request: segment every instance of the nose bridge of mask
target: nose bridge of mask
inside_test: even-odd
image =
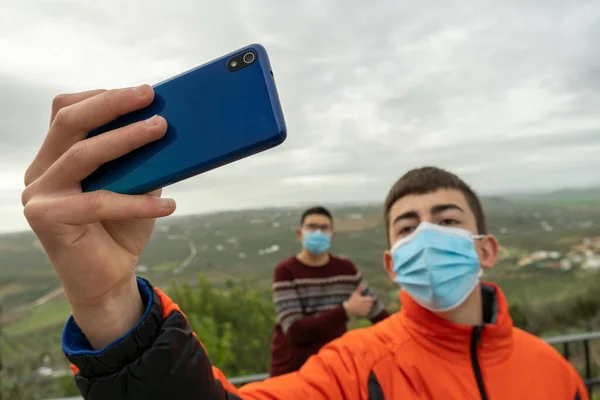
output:
[[[302,231],[305,238],[308,238],[318,236],[318,235],[320,232],[316,230],[309,230],[305,229]]]
[[[315,228],[317,229],[303,229],[303,232],[311,234],[311,233],[316,234],[326,234],[328,233],[320,228]]]
[[[413,240],[424,232],[428,231],[457,237],[472,242],[476,239],[481,239],[486,235],[473,235],[470,231],[463,229],[443,226],[427,222],[421,222],[412,234],[406,237],[399,239],[390,249],[392,253],[400,247]]]

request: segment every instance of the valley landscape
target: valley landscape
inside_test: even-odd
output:
[[[500,284],[511,303],[516,324],[541,336],[562,333],[600,329],[600,301],[587,298],[585,314],[574,313],[572,309],[557,310],[564,304],[575,304],[581,296],[600,288],[600,189],[581,189],[547,193],[483,198],[489,230],[498,237],[502,246],[500,263],[491,271],[486,272],[482,279]],[[281,259],[295,253],[299,246],[295,234],[301,209],[282,208],[238,211],[189,216],[174,217],[159,221],[150,243],[139,259],[137,273],[164,289],[187,288],[192,291],[200,284],[210,285],[212,290],[225,293],[243,282],[253,290],[260,291],[264,304],[268,304],[268,294],[273,266]],[[58,281],[41,247],[31,232],[0,235],[0,289],[2,336],[0,340],[4,379],[13,382],[28,376],[48,375],[60,378],[66,375],[67,363],[60,351],[60,333],[70,310]],[[391,311],[398,310],[398,289],[382,270],[381,256],[386,244],[380,205],[349,205],[331,207],[335,217],[336,235],[333,252],[351,258],[359,267],[370,285]],[[271,321],[267,321],[261,337],[253,337],[259,349],[268,349]],[[575,318],[566,323],[559,317],[548,317],[548,308]],[[255,370],[229,370],[233,373],[261,373],[264,367]],[[238,331],[234,322],[230,334],[235,336]]]

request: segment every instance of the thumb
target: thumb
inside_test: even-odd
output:
[[[365,287],[363,283],[360,283],[356,289],[355,290],[353,294],[360,295],[362,296],[363,291],[364,293]]]

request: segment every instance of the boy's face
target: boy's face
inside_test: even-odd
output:
[[[328,217],[324,215],[318,214],[308,214],[301,225],[297,230],[297,235],[300,241],[304,240],[303,239],[303,231],[315,231],[320,230],[321,232],[330,234],[333,239],[334,233],[333,228],[333,224],[332,220]]]
[[[475,235],[480,234],[477,230],[477,221],[464,195],[457,189],[440,189],[431,193],[405,196],[394,203],[391,208],[389,217],[390,223],[389,229],[390,247],[400,239],[410,235],[421,222],[425,222],[467,230]],[[485,239],[475,240],[475,247],[479,257],[481,268],[488,269],[493,267],[497,261],[498,251],[498,241],[491,235],[486,235]],[[393,261],[390,252],[386,251],[384,255],[384,266],[390,277],[394,280]]]

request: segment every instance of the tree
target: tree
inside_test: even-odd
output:
[[[228,281],[223,289],[216,289],[203,275],[199,275],[197,287],[190,287],[187,283],[179,286],[172,285],[169,294],[185,313],[192,327],[204,343],[211,361],[228,375],[232,376],[266,372],[269,369],[270,344],[274,323],[274,309],[269,287],[257,288],[245,280],[238,283]]]

